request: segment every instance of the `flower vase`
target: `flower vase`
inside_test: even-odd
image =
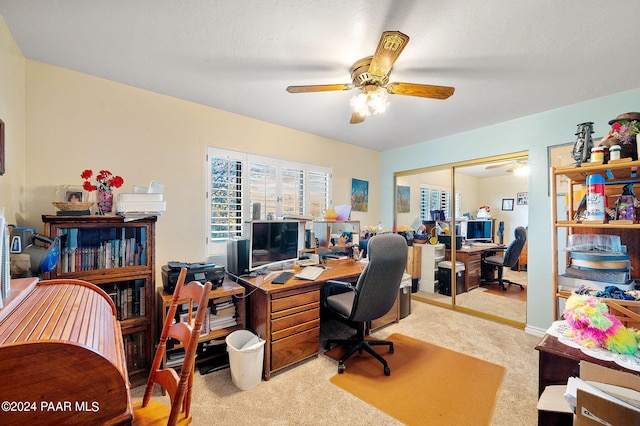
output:
[[[98,214],[103,215],[107,213],[111,213],[113,206],[113,192],[109,191],[97,191],[97,204],[99,212]]]

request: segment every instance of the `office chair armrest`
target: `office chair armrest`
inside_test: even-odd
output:
[[[496,253],[504,252],[506,251],[506,247],[501,247],[499,248],[493,248],[487,249],[482,252],[481,257],[482,260],[489,256],[492,256],[498,254]]]
[[[323,288],[326,296],[331,296],[331,295],[343,293],[349,291],[354,291],[354,287],[350,283],[341,281],[333,280],[329,280],[323,284]]]

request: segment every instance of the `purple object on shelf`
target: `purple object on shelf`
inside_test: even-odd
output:
[[[344,221],[349,220],[349,218],[351,210],[351,206],[349,205],[339,205],[334,208],[338,215],[336,219],[338,221]]]
[[[619,220],[635,220],[636,216],[635,214],[634,197],[633,195],[621,195],[618,200],[616,204],[617,218]]]

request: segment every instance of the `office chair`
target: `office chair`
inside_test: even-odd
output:
[[[482,253],[481,261],[482,271],[487,266],[495,271],[497,268],[497,279],[481,280],[481,286],[493,282],[498,282],[504,292],[506,289],[505,283],[511,285],[519,285],[522,291],[524,289],[523,285],[503,278],[503,270],[505,267],[510,268],[516,265],[523,248],[526,241],[526,232],[524,228],[520,226],[515,229],[514,233],[515,239],[506,249],[502,248],[494,248],[486,250]],[[496,254],[500,252],[504,252],[504,257]]]
[[[356,337],[351,339],[329,339],[326,344],[325,349],[329,349],[333,343],[350,346],[349,350],[342,356],[338,363],[338,373],[343,373],[345,369],[344,362],[355,352],[362,353],[363,350],[369,353],[382,363],[385,375],[390,376],[390,369],[386,360],[370,346],[384,345],[389,347],[389,354],[394,352],[393,341],[365,340],[366,323],[381,317],[390,311],[398,295],[402,278],[407,262],[407,246],[406,239],[398,234],[378,234],[368,241],[368,262],[355,285],[338,281],[328,281],[324,286],[323,306],[338,317],[355,325],[357,332]]]
[[[192,420],[190,409],[196,351],[201,329],[205,316],[212,284],[208,281],[204,285],[196,281],[192,281],[185,285],[185,281],[187,269],[182,267],[177,281],[172,301],[167,314],[142,401],[133,405],[133,425],[185,425],[190,424]],[[163,358],[168,338],[178,339],[185,349],[185,357],[181,367],[180,376],[172,367],[159,368]],[[157,382],[169,394],[171,405],[170,407],[159,401],[151,401],[152,389]],[[192,322],[180,322],[172,324],[179,304],[189,303],[188,318],[193,318]],[[198,304],[195,316],[191,315],[194,301]]]

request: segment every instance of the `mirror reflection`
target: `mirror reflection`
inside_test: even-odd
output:
[[[396,206],[396,225],[399,230],[411,228],[415,232],[413,252],[421,258],[419,283],[413,287],[413,299],[433,304],[450,306],[471,313],[524,327],[526,320],[528,197],[528,160],[525,152],[436,168],[405,172],[396,174],[397,193],[407,206]]]

